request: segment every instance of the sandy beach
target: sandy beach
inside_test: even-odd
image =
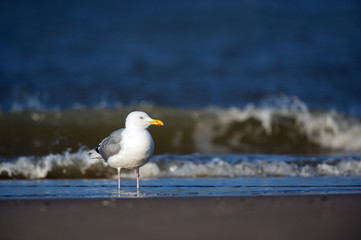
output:
[[[150,239],[314,239],[361,239],[361,195],[331,195],[329,196],[249,197],[193,198],[156,198],[134,199],[89,199],[67,200],[50,200],[0,201],[0,239]]]

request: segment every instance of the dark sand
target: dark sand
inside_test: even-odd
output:
[[[278,239],[294,240],[299,239],[341,239],[346,240],[361,239],[361,195],[346,195],[344,196],[260,197],[208,198],[164,198],[140,199],[47,200],[0,201],[0,239],[49,239],[53,240],[62,239],[142,239],[147,240],[156,239]]]

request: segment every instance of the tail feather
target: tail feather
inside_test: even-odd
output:
[[[102,158],[98,151],[97,152],[97,148],[93,149],[92,149],[88,151],[89,158],[96,159],[102,159]]]

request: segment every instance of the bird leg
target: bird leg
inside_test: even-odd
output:
[[[120,190],[120,186],[121,172],[121,168],[117,168],[118,172],[118,190]]]
[[[137,189],[139,192],[139,168],[136,168],[136,172],[137,182]]]

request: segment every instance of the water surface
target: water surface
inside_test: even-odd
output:
[[[301,178],[212,178],[190,179],[179,178],[171,179],[151,179],[141,180],[141,187],[139,192],[136,191],[135,180],[122,180],[121,185],[121,190],[117,191],[117,180],[111,179],[98,180],[94,179],[66,180],[6,180],[0,182],[0,200],[21,199],[77,199],[100,198],[138,198],[161,197],[213,197],[236,196],[289,196],[338,194],[361,194],[361,177],[344,178],[340,177],[325,177]]]

